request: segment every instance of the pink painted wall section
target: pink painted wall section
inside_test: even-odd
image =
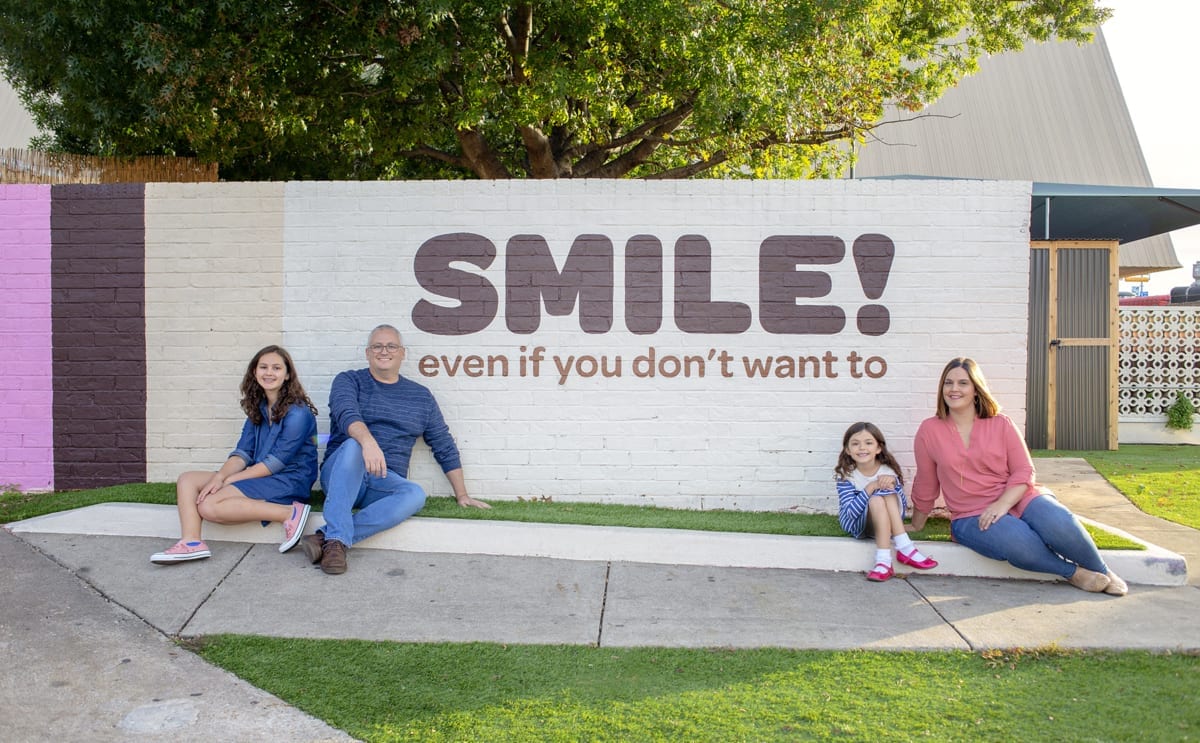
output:
[[[0,404],[0,487],[16,486],[24,490],[48,490],[54,487],[52,395],[51,255],[50,217],[51,186],[25,185],[0,185],[0,288]]]

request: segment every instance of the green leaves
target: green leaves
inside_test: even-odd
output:
[[[1104,17],[1091,0],[817,0],[783,3],[766,0],[550,0],[542,3],[352,0],[279,4],[225,0],[194,3],[109,0],[97,7],[68,0],[0,0],[0,60],[42,127],[53,132],[58,149],[95,154],[182,154],[219,162],[226,179],[428,177],[796,177],[837,173],[846,153],[830,143],[862,135],[881,117],[885,102],[917,110],[973,69],[978,57],[1051,36],[1083,40]]]

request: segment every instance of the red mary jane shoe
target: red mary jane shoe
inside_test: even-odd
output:
[[[901,563],[917,569],[925,570],[933,568],[937,566],[939,562],[927,557],[922,560],[915,560],[901,552],[897,551],[896,558]]]
[[[871,571],[867,575],[867,580],[875,582],[883,582],[888,580],[894,576],[894,571],[891,565],[887,565],[883,563],[877,563]]]

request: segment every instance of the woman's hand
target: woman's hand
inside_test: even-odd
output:
[[[997,522],[1003,516],[1007,513],[1007,509],[994,503],[978,516],[978,523],[980,531],[985,531]]]

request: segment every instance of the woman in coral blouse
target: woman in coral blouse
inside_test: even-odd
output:
[[[1075,516],[1046,489],[1036,482],[1033,463],[1024,439],[1011,419],[1002,413],[976,363],[970,358],[954,358],[944,368],[939,383],[936,416],[926,419],[918,429],[914,444],[917,469],[911,494],[915,510],[910,527],[914,532],[922,529],[940,491],[951,514],[951,534],[955,541],[987,557],[1008,562],[1024,570],[1057,575],[1085,591],[1125,595],[1127,584],[1107,567],[1091,537]]]

